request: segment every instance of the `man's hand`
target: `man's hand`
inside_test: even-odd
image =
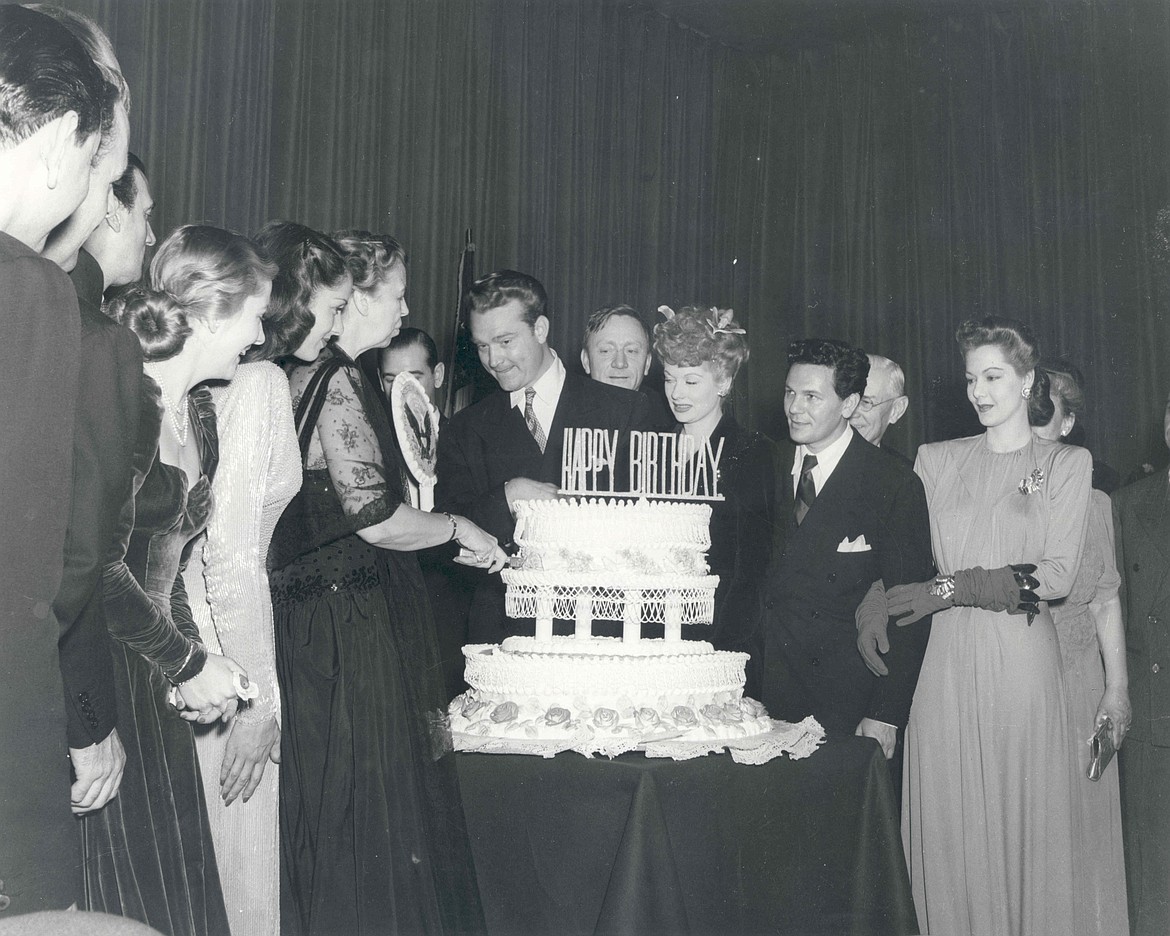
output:
[[[508,480],[503,487],[510,513],[515,516],[515,502],[522,500],[545,500],[557,498],[557,485],[521,477]]]
[[[894,726],[868,718],[864,718],[859,722],[854,735],[873,738],[878,741],[887,760],[893,759],[897,736],[897,730]]]
[[[888,669],[880,655],[889,652],[888,629],[888,617],[883,580],[879,579],[873,583],[855,612],[855,620],[858,628],[857,647],[870,671],[879,677],[888,675]]]
[[[102,741],[85,748],[69,748],[69,755],[77,778],[71,788],[71,806],[73,814],[80,815],[101,809],[117,794],[123,774],[126,758],[124,748],[115,729]]]

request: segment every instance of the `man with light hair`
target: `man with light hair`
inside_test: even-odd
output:
[[[881,355],[868,354],[870,369],[864,393],[849,422],[871,444],[880,447],[886,431],[904,415],[908,406],[908,398],[904,395],[905,380],[902,368],[895,362]]]

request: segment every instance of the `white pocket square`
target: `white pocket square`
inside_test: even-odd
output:
[[[837,547],[837,552],[860,552],[871,551],[871,546],[867,543],[863,533],[854,540],[849,540],[846,536]]]

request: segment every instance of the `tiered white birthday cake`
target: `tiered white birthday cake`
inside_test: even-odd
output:
[[[501,644],[464,646],[466,683],[472,688],[451,702],[449,713],[456,749],[552,755],[565,750],[613,755],[637,748],[662,756],[691,757],[731,747],[739,759],[753,759],[748,749],[761,748],[754,760],[766,760],[784,750],[806,755],[820,742],[819,727],[795,726],[777,743],[775,724],[760,703],[743,695],[748,654],[715,650],[709,642],[681,640],[681,624],[711,624],[717,576],[708,575],[710,507],[706,504],[635,499],[570,497],[560,500],[522,502],[516,505],[516,541],[520,549],[511,569],[503,571],[509,616],[536,619],[536,637],[510,637]],[[594,637],[591,631],[593,620],[622,621],[622,638]],[[574,622],[574,636],[553,636],[553,619]],[[663,624],[664,638],[642,639],[642,623]],[[572,430],[566,430],[565,452],[573,447]],[[706,499],[718,499],[717,487],[712,483]],[[762,750],[766,737],[773,742],[770,751]]]

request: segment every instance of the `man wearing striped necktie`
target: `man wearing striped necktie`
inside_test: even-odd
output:
[[[582,375],[569,372],[548,342],[550,326],[545,289],[535,277],[505,269],[483,277],[471,286],[468,328],[482,364],[499,384],[500,391],[457,413],[440,436],[435,507],[467,516],[509,548],[513,539],[516,501],[555,498],[559,486],[564,428],[617,429],[626,440],[630,431],[655,429],[649,405],[640,393],[593,381]],[[513,633],[533,633],[532,623],[508,619],[504,613],[504,588],[498,576],[481,576],[470,611],[469,638],[473,643],[496,643]]]

